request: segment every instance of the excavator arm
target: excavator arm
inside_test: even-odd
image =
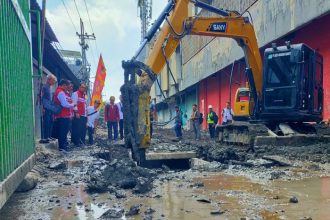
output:
[[[150,89],[156,78],[160,74],[166,63],[166,58],[171,56],[179,44],[181,39],[186,35],[195,35],[221,37],[231,38],[237,41],[238,45],[243,49],[245,55],[249,85],[253,99],[256,101],[261,94],[262,80],[262,62],[255,34],[253,27],[248,18],[242,16],[236,12],[231,12],[215,8],[197,0],[174,0],[170,1],[158,19],[148,33],[144,42],[136,54],[131,60],[123,62],[123,67],[125,71],[125,83],[121,89],[124,101],[124,116],[125,140],[128,145],[132,147],[133,155],[137,161],[143,160],[144,151],[150,144],[150,114],[149,110],[150,100],[149,95]],[[220,16],[215,17],[189,17],[189,8],[191,3],[215,13]],[[145,64],[136,59],[147,43],[151,41],[157,30],[163,22],[165,22],[158,34]],[[138,82],[136,82],[136,74],[140,76]]]

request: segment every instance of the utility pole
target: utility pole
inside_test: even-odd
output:
[[[139,13],[138,13],[140,18],[141,24],[141,42],[143,41],[145,37],[147,32],[150,25],[150,21],[152,17],[152,0],[138,0],[138,5]]]
[[[90,85],[89,81],[90,77],[90,65],[87,60],[86,53],[89,47],[87,43],[86,44],[86,40],[96,40],[95,34],[93,33],[90,35],[86,33],[85,34],[84,24],[81,18],[80,19],[80,35],[78,32],[76,33],[80,40],[79,45],[81,46],[82,60],[82,66],[79,72],[80,72],[82,81],[86,84],[88,97],[90,100]]]

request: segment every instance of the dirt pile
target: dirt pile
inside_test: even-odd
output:
[[[100,158],[89,165],[86,175],[89,177],[87,183],[88,190],[91,192],[101,192],[110,191],[116,193],[120,189],[132,189],[134,193],[144,193],[149,192],[152,188],[152,183],[156,175],[155,171],[145,168],[137,166],[135,162],[131,158],[124,156],[127,154],[125,153],[120,156],[119,152],[121,147],[121,151],[128,151],[121,146],[115,146],[108,151],[102,154],[98,154],[99,157],[108,158],[109,160],[102,159]],[[112,155],[117,153],[116,157]]]

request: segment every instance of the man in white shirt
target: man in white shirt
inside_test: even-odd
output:
[[[233,119],[233,113],[234,115],[233,111],[230,106],[230,102],[227,102],[226,105],[227,106],[223,109],[222,114],[223,119],[222,123],[223,125],[230,124],[232,123]]]
[[[120,139],[122,140],[124,136],[123,127],[123,108],[122,99],[122,95],[120,95],[119,100],[120,100],[117,104],[119,112],[120,119],[119,122],[119,127]]]
[[[94,102],[94,106],[91,106],[87,107],[87,127],[89,140],[88,141],[89,144],[92,145],[94,144],[93,137],[94,131],[98,124],[99,114],[99,113],[98,109],[100,105],[100,101],[99,100],[95,100]]]

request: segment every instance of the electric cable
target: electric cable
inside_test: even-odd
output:
[[[63,5],[70,20],[76,32],[78,32],[76,27],[71,16],[70,17],[70,13],[69,13],[67,8],[64,2],[64,0],[61,0]]]
[[[93,33],[94,35],[95,33],[90,17],[89,12],[87,5],[86,0],[84,0],[85,7],[87,12],[89,23],[91,27],[91,29]],[[99,51],[96,39],[95,40],[94,42],[95,44],[97,54],[100,54]]]
[[[81,16],[78,8],[76,2],[76,0],[74,0],[75,7],[80,19],[81,19]]]

